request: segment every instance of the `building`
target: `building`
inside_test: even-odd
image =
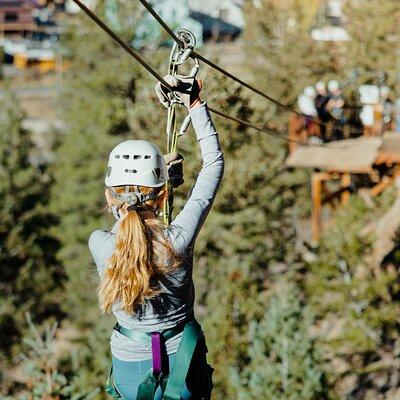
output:
[[[0,30],[2,34],[27,32],[35,30],[36,26],[33,16],[33,12],[37,5],[36,0],[0,0]]]
[[[151,2],[154,9],[169,26],[175,31],[180,28],[184,28],[189,30],[194,34],[197,39],[197,44],[201,46],[203,33],[201,24],[190,17],[189,10],[188,0],[159,0]],[[137,48],[144,47],[151,48],[159,45],[165,35],[158,23],[149,13],[146,13],[137,26],[135,33],[135,37],[133,41],[133,46]],[[108,19],[112,22],[111,18]],[[113,24],[115,25],[116,21]]]
[[[203,31],[203,40],[222,41],[228,41],[233,40],[239,36],[243,30],[244,22],[242,7],[243,1],[237,0],[210,0],[206,2],[202,0],[189,0],[189,13],[190,17],[197,21],[202,25]]]
[[[238,37],[242,31],[244,23],[241,0],[209,0],[205,2],[202,0],[155,0],[151,2],[154,9],[173,30],[180,28],[185,28],[190,30],[195,36],[199,45],[208,40],[217,41],[231,41]],[[149,47],[159,44],[160,40],[163,36],[162,29],[150,14],[146,14],[142,19],[135,32],[135,38],[133,42],[134,47],[139,48],[143,46]],[[108,19],[117,29],[118,21],[110,14]],[[108,2],[112,2],[116,0],[108,0]]]
[[[314,40],[319,41],[325,41],[338,42],[349,41],[350,37],[345,27],[345,25],[347,20],[342,10],[343,0],[326,0],[325,5],[322,10],[323,11],[318,25],[311,30],[311,35]]]
[[[44,73],[56,69],[56,54],[54,42],[49,40],[36,41],[23,39],[23,40],[16,41],[5,39],[3,42],[3,50],[7,59],[13,62],[14,66],[21,70],[30,67],[35,67],[40,71]]]

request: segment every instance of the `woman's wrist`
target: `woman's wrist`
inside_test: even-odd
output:
[[[192,110],[193,109],[200,107],[202,104],[202,102],[200,98],[198,97],[197,99],[193,101],[189,108],[190,109]]]

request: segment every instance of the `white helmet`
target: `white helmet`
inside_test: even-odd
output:
[[[164,157],[160,150],[153,144],[147,141],[141,140],[128,140],[117,145],[110,153],[107,171],[105,181],[105,185],[109,187],[133,185],[157,188],[163,186],[168,179],[168,172]]]
[[[336,80],[331,80],[330,82],[329,80],[328,86],[328,90],[331,92],[337,91],[340,87],[340,85],[338,81]]]
[[[315,88],[311,86],[307,86],[304,90],[303,92],[305,96],[309,97],[313,97],[312,98],[316,96],[316,92]]]

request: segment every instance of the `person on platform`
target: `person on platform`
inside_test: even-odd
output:
[[[326,106],[327,111],[329,112],[333,122],[333,129],[332,131],[334,140],[340,140],[344,138],[344,132],[343,132],[346,121],[344,113],[344,107],[345,103],[340,85],[337,80],[332,80],[328,83],[329,99]]]
[[[299,109],[303,115],[303,125],[310,137],[315,134],[315,122],[318,115],[315,103],[316,96],[316,92],[315,88],[311,86],[307,86],[299,96],[298,99],[298,105]]]
[[[326,85],[323,81],[316,82],[316,88],[317,94],[315,100],[315,106],[317,111],[318,117],[321,122],[320,127],[320,133],[321,139],[324,143],[327,140],[326,135],[326,125],[331,119],[331,114],[327,111],[326,107],[330,97],[327,90]]]

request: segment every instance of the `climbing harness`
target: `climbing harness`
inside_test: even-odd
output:
[[[179,129],[177,127],[177,118],[176,114],[177,108],[183,105],[182,96],[179,92],[169,91],[168,93],[169,103],[167,113],[167,126],[166,130],[167,136],[167,153],[171,153],[176,152],[178,139],[181,136],[185,133],[189,126],[191,121],[190,115],[186,116]],[[170,55],[168,73],[169,76],[178,76],[178,69],[186,62],[193,51],[196,44],[196,39],[192,32],[186,29],[178,29],[177,34],[180,43],[174,42]],[[167,181],[168,199],[164,207],[164,223],[168,225],[171,221],[173,208],[173,186]],[[194,62],[195,63],[190,72],[185,78],[194,81],[199,70],[199,62],[195,57]]]
[[[134,331],[123,327],[116,323],[114,329],[126,337],[142,342],[144,346],[151,346],[152,350],[152,367],[148,372],[143,382],[139,385],[137,397],[137,400],[153,400],[155,392],[160,385],[163,390],[162,400],[180,400],[182,391],[196,347],[203,335],[201,328],[196,320],[192,319],[191,321],[179,324],[173,328],[160,332],[147,333]],[[162,343],[175,336],[183,331],[176,357],[176,361],[170,373],[163,370],[162,359]],[[212,369],[207,364],[199,367],[204,369],[203,374],[199,373],[199,375],[208,377],[203,387],[203,393],[201,399],[208,400],[210,397],[212,389]],[[106,384],[106,391],[116,399],[123,399],[114,382],[112,365]]]

